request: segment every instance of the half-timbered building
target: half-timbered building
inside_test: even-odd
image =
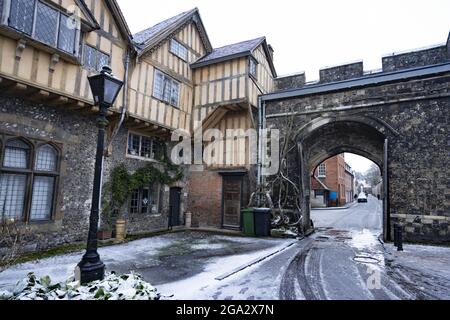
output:
[[[171,132],[181,129],[192,134],[197,130],[216,129],[223,133],[224,146],[216,156],[220,161],[206,162],[201,173],[196,166],[186,167],[184,178],[172,185],[153,184],[134,191],[121,211],[127,222],[127,231],[134,233],[153,231],[183,223],[183,213],[192,211],[195,225],[240,228],[240,209],[247,199],[251,175],[251,164],[247,156],[249,147],[248,137],[241,135],[226,139],[226,129],[256,129],[257,95],[271,92],[276,74],[273,62],[273,51],[263,37],[213,50],[198,10],[193,9],[166,20],[132,36],[116,0],[0,0],[0,218],[25,222],[31,227],[30,250],[39,250],[85,239],[90,211],[97,131],[96,120],[98,110],[94,105],[87,78],[96,73],[105,65],[110,65],[115,76],[124,81],[124,87],[109,112],[108,149],[105,159],[103,176],[106,182],[113,168],[123,164],[131,173],[149,163],[158,164],[159,141],[170,141]]]

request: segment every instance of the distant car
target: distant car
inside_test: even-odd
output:
[[[361,193],[358,197],[358,203],[367,203],[368,201],[367,197],[365,193]]]

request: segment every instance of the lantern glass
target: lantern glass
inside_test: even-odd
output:
[[[105,66],[100,74],[95,75],[88,78],[91,89],[93,96],[94,101],[96,105],[101,105],[103,104],[109,107],[114,103],[123,85],[123,82],[113,76],[112,76],[110,67]]]

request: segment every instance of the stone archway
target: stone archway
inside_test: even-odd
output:
[[[336,155],[347,152],[356,154],[364,157],[374,162],[379,167],[385,181],[385,190],[389,190],[386,177],[387,165],[385,158],[385,147],[388,137],[387,132],[394,132],[381,124],[367,119],[356,117],[347,117],[343,118],[320,118],[313,121],[300,128],[296,136],[298,155],[297,159],[300,170],[300,184],[302,185],[303,201],[301,206],[305,219],[305,229],[310,225],[310,209],[311,187],[310,178],[311,168],[314,168],[327,159]],[[390,232],[390,220],[388,206],[388,200],[387,191],[382,198],[385,203],[383,217],[383,228],[384,238],[388,241]]]

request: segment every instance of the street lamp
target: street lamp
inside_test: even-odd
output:
[[[98,134],[96,158],[95,162],[94,183],[93,188],[89,230],[86,252],[77,267],[77,279],[83,284],[98,280],[104,279],[104,271],[105,267],[97,251],[98,244],[97,239],[101,190],[102,173],[105,137],[105,129],[108,124],[106,117],[107,110],[112,106],[124,83],[113,76],[111,68],[104,65],[100,74],[95,75],[88,78],[94,99],[95,105],[99,105],[99,117],[97,118]]]

